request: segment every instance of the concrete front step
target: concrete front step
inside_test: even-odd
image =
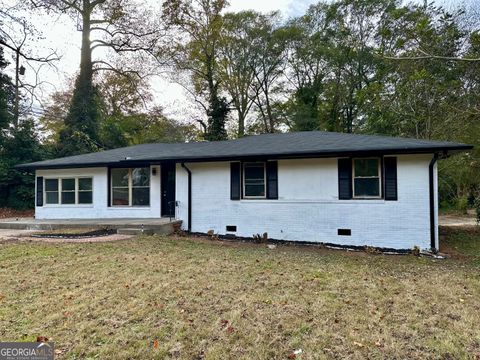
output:
[[[0,220],[0,229],[23,230],[51,230],[75,228],[102,229],[127,229],[133,231],[135,230],[135,234],[142,233],[142,228],[144,233],[170,235],[180,228],[182,221],[178,220],[169,221],[165,218],[157,219],[87,219],[49,220],[45,220],[27,219],[18,219]]]

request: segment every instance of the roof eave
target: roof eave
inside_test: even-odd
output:
[[[456,153],[473,149],[473,145],[459,144],[459,146],[414,148],[399,148],[371,150],[341,151],[319,152],[284,153],[272,154],[238,155],[201,157],[196,156],[188,157],[164,158],[138,159],[134,159],[106,162],[74,163],[76,164],[37,164],[33,163],[16,165],[15,168],[26,170],[34,170],[41,169],[45,170],[54,169],[84,168],[93,167],[123,167],[156,164],[164,162],[213,162],[238,160],[242,161],[264,159],[290,159],[313,158],[347,157],[358,156],[408,154],[424,154],[439,153],[445,156]]]

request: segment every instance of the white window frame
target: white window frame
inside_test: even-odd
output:
[[[382,162],[380,157],[359,157],[357,158],[353,158],[352,161],[352,190],[353,192],[352,197],[355,199],[381,199],[382,197],[382,172],[381,170]],[[379,180],[379,195],[377,196],[356,196],[355,193],[355,178],[364,179],[368,178],[373,179],[378,178]],[[371,160],[369,159],[374,159],[378,161],[377,176],[355,176],[355,161],[358,160]]]
[[[94,180],[92,176],[81,176],[76,178],[76,204],[79,205],[84,205],[88,206],[89,205],[93,205],[94,197]],[[92,194],[92,202],[90,203],[79,203],[79,196],[80,192],[91,192]],[[87,191],[88,190],[80,190],[79,185],[79,180],[82,179],[91,179],[92,185],[92,189]]]
[[[63,177],[44,177],[43,190],[43,202],[45,206],[92,206],[94,199],[94,176],[65,176]],[[92,203],[79,203],[78,199],[79,189],[79,179],[91,179],[92,183]],[[75,179],[75,191],[69,190],[65,190],[67,191],[75,193],[75,203],[67,204],[62,203],[62,181],[68,179]],[[58,203],[47,203],[47,192],[52,192],[46,190],[46,180],[58,180]],[[85,190],[81,192],[86,192]]]
[[[113,196],[113,188],[126,188],[126,186],[119,186],[113,187],[113,175],[110,171],[110,206],[117,208],[129,208],[134,207],[149,208],[151,203],[151,186],[152,182],[151,167],[137,167],[133,168],[113,168],[110,170],[128,170],[128,199],[129,205],[114,205],[113,202],[114,201]],[[133,179],[132,174],[133,170],[139,168],[144,168],[148,169],[149,179],[149,186],[133,186]],[[149,205],[133,205],[133,188],[150,188],[149,195]]]
[[[46,178],[44,176],[43,185],[43,202],[46,206],[51,205],[60,205],[61,203],[61,181],[60,179],[56,177]],[[57,191],[58,195],[57,197],[58,201],[55,203],[48,203],[47,200],[47,193],[52,193],[56,191],[48,191],[46,189],[46,181],[48,180],[57,180]]]
[[[266,162],[260,161],[253,161],[251,162],[243,162],[242,165],[242,194],[243,199],[266,199],[267,195],[266,193],[267,189],[267,185],[266,166]],[[249,164],[263,164],[264,174],[263,181],[264,179],[264,195],[262,196],[247,196],[245,190],[246,186],[245,181],[245,166]]]
[[[75,177],[64,177],[59,180],[59,203],[62,205],[76,205],[77,203],[77,191],[78,187],[77,180]],[[74,203],[65,204],[62,202],[62,198],[63,192],[67,192],[75,194],[74,195]],[[73,180],[74,182],[74,189],[72,190],[63,190],[63,181],[66,180]]]

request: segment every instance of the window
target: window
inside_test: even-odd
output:
[[[65,178],[45,179],[45,204],[51,204],[72,205],[79,204],[92,204],[93,200],[93,183],[92,178],[85,178]]]
[[[256,162],[254,163],[244,163],[244,177],[243,181],[244,185],[244,198],[265,198],[266,194],[265,167],[265,162]]]
[[[59,202],[59,183],[58,179],[45,179],[45,203],[48,204],[58,204]]]
[[[111,191],[112,197],[112,206],[150,206],[150,175],[149,168],[135,168],[131,169],[111,169],[111,179],[112,187]]]
[[[353,159],[353,189],[354,197],[359,198],[378,198],[382,195],[380,189],[381,184],[380,177],[380,158],[366,158],[364,159]]]
[[[68,179],[61,179],[61,184],[62,189],[61,194],[61,203],[64,204],[75,204],[76,198],[75,200],[76,195],[75,192],[75,178],[70,178]]]
[[[93,200],[93,189],[92,178],[79,178],[78,181],[78,203],[81,204],[92,204]]]

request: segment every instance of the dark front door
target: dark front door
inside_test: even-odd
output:
[[[161,216],[175,216],[175,163],[166,163],[161,165]]]

